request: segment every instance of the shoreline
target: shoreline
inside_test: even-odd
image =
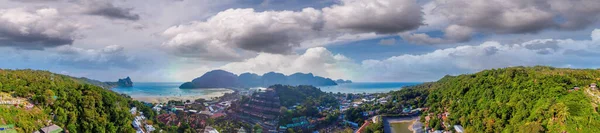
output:
[[[165,103],[171,100],[182,101],[189,100],[191,101],[202,98],[203,99],[209,100],[212,98],[217,98],[222,96],[227,93],[231,93],[236,92],[233,90],[229,90],[225,91],[211,92],[206,94],[200,95],[180,96],[142,96],[130,95],[131,98],[135,100],[147,102],[152,103]]]

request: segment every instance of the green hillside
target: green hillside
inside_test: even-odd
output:
[[[33,109],[28,109],[21,107],[18,108],[11,105],[0,105],[0,125],[9,124],[14,124],[19,132],[32,132],[48,125],[46,120],[50,120],[55,124],[67,130],[72,133],[81,132],[92,132],[96,133],[107,132],[136,132],[131,125],[132,117],[128,111],[131,99],[125,97],[100,87],[88,84],[68,76],[58,74],[54,74],[47,71],[23,70],[4,70],[0,69],[0,93],[10,96],[27,100],[35,105]]]
[[[445,128],[443,121],[448,125],[461,124],[467,132],[504,132],[508,133],[517,132],[600,132],[600,116],[597,110],[597,95],[593,95],[598,90],[589,90],[589,84],[599,82],[600,70],[588,69],[568,69],[537,66],[539,67],[515,67],[482,71],[477,73],[457,76],[447,76],[436,82],[422,86],[415,86],[415,88],[425,88],[431,90],[425,104],[431,109],[423,115],[429,115],[432,119],[427,123],[430,128],[452,130],[452,126]],[[447,111],[450,115],[445,119],[438,116]],[[575,87],[581,87],[578,91],[569,91]]]

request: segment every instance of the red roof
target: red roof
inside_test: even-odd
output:
[[[226,115],[223,113],[216,113],[212,115],[211,118],[216,118]]]
[[[366,120],[365,119],[365,123],[357,130],[357,133],[362,133],[365,128],[370,124],[370,121]]]

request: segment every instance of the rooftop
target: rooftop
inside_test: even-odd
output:
[[[39,129],[44,133],[59,133],[63,131],[63,129],[56,125],[52,125],[50,126]]]

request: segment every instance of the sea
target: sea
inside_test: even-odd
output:
[[[392,91],[396,91],[402,89],[403,87],[417,85],[422,83],[420,82],[352,82],[354,83],[337,84],[339,85],[331,86],[319,86],[320,89],[325,92],[329,92],[338,93],[338,92],[343,93],[385,93]]]
[[[167,96],[193,96],[204,95],[217,92],[230,91],[222,88],[208,89],[181,89],[177,88],[183,83],[181,82],[136,82],[133,87],[125,88],[120,87],[111,89],[114,91],[120,93],[129,95],[133,97],[143,96],[141,97],[154,96],[164,97]],[[418,82],[357,82],[353,83],[349,83],[341,84],[334,86],[316,86],[325,92],[339,93],[383,93],[391,91],[399,90],[404,87],[409,86],[420,84],[422,84]]]
[[[126,94],[132,97],[149,97],[147,96],[154,97],[152,96],[158,97],[162,97],[177,96],[181,97],[186,96],[193,96],[204,95],[213,93],[218,92],[225,92],[230,90],[222,88],[202,89],[178,89],[182,82],[135,82],[132,87],[122,87],[112,88],[112,90],[118,93]]]

